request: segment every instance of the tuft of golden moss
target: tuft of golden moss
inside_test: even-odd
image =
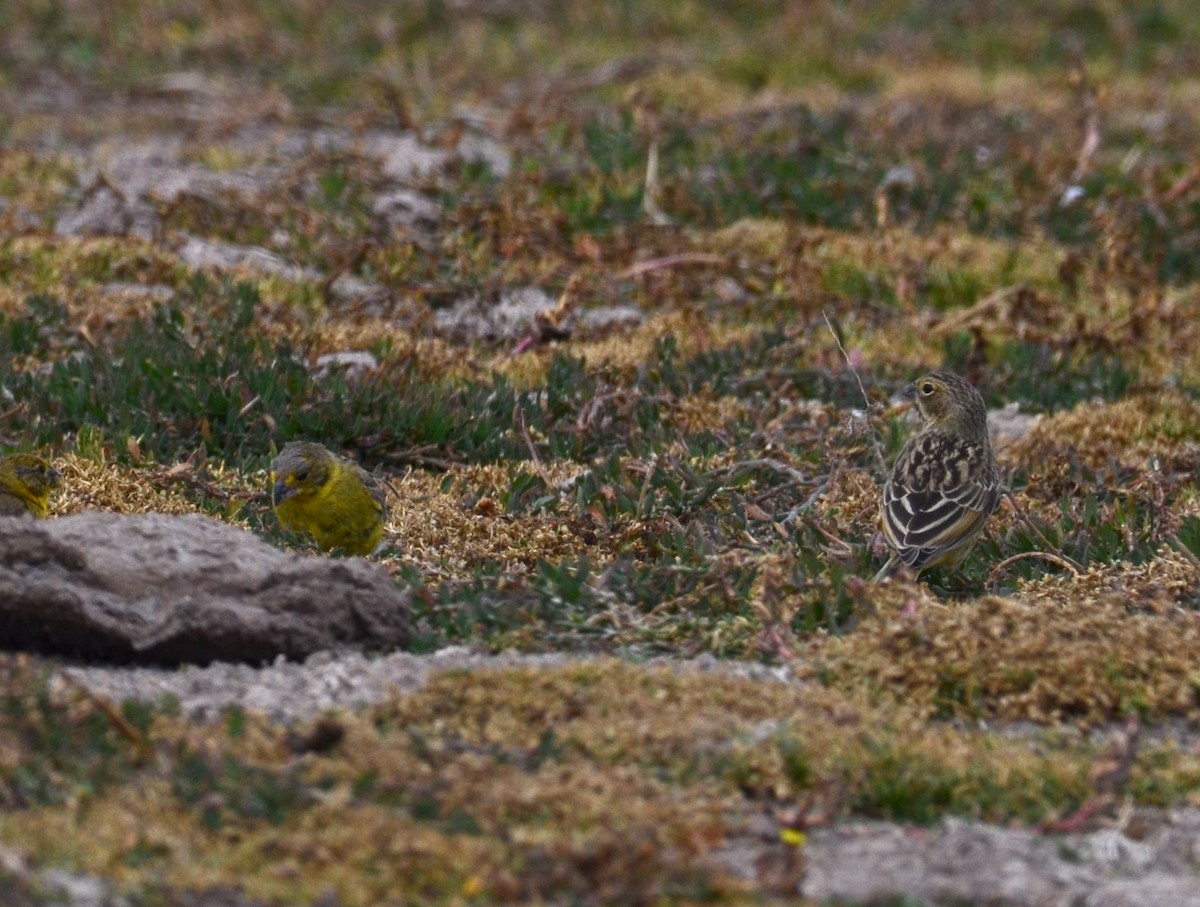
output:
[[[933,717],[1093,723],[1134,715],[1152,719],[1200,715],[1200,620],[1179,602],[1194,599],[1200,590],[1200,569],[1193,560],[1168,549],[1148,563],[1094,566],[1081,576],[1049,576],[1022,584],[1015,597],[986,595],[964,602],[942,603],[926,587],[903,584],[874,587],[860,594],[867,615],[851,634],[819,644],[812,670],[844,690],[867,689]]]
[[[1194,460],[1196,446],[1200,441],[1200,403],[1177,391],[1160,390],[1130,396],[1114,402],[1086,402],[1039,420],[1027,436],[1009,446],[1006,453],[1012,460],[1043,470],[1075,460],[1096,469],[1114,462],[1139,469],[1153,465],[1160,469],[1184,468]]]

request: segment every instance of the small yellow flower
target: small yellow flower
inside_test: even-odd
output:
[[[466,897],[476,897],[483,892],[484,888],[482,879],[476,875],[472,875],[465,880],[462,887],[462,894]]]
[[[780,839],[782,843],[792,846],[799,847],[807,843],[807,837],[805,833],[797,829],[789,828],[784,828],[780,830]]]

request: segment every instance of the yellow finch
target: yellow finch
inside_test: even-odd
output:
[[[60,473],[41,458],[30,454],[13,454],[0,458],[0,515],[7,516],[45,518],[48,514],[48,502],[51,491],[61,480]]]
[[[386,516],[385,493],[373,477],[356,464],[336,456],[321,445],[310,442],[294,442],[286,445],[272,463],[273,507],[284,529],[309,533],[325,551],[340,549],[351,555],[366,555],[371,553],[382,540]]]
[[[941,371],[926,375],[907,388],[903,395],[913,399],[924,424],[898,454],[884,489],[882,507],[883,530],[893,554],[874,579],[879,582],[904,564],[918,576],[926,569],[958,565],[971,548],[1002,495],[1000,477],[988,437],[985,404],[979,392],[961,377]]]

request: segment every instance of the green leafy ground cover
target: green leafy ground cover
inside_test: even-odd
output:
[[[1053,823],[1101,796],[1148,806],[1193,803],[1200,764],[1188,741],[1151,743],[1131,755],[1118,791],[1099,790],[1103,747],[1086,730],[1133,717],[1150,725],[1196,717],[1199,690],[1198,307],[1197,26],[1186,4],[700,3],[654,4],[424,5],[209,2],[119,5],[103,14],[48,1],[11,3],[0,16],[0,226],[0,432],[6,445],[52,455],[67,479],[54,509],[201,510],[285,543],[263,498],[266,465],[283,442],[303,436],[351,454],[389,480],[393,513],[383,565],[417,596],[420,651],[449,645],[621,655],[634,664],[447,677],[365,714],[337,718],[331,742],[309,747],[258,716],[232,713],[218,742],[163,707],[114,715],[19,657],[5,671],[0,837],[46,859],[110,877],[154,904],[181,889],[233,884],[268,903],[310,902],[331,883],[344,905],[413,901],[684,902],[763,897],[710,860],[739,816],[770,811],[788,848],[807,827],[849,814],[924,823],[951,813],[1002,822]],[[188,161],[219,174],[266,163],[226,138],[236,127],[414,129],[431,148],[452,148],[472,117],[510,153],[509,171],[466,160],[411,179],[438,212],[431,229],[382,228],[371,207],[385,176],[369,156],[310,148],[249,199],[232,194],[160,202],[154,238],[57,236],[51,228],[88,190],[84,150],[103,142],[178,133]],[[932,366],[969,375],[992,405],[1043,417],[1000,443],[1012,492],[960,573],[923,585],[866,586],[882,556],[875,517],[881,472],[910,430],[892,395]],[[463,339],[434,329],[437,312],[530,285],[562,299],[561,312],[522,339]],[[790,666],[804,687],[643,671],[638,658],[705,654]],[[189,267],[177,254],[185,235],[270,248],[304,271],[289,275]],[[193,120],[158,99],[165,72],[201,71],[216,98]],[[369,350],[380,365],[364,375],[314,369],[321,354]],[[635,307],[639,322],[590,332],[572,318],[603,307]],[[332,294],[339,274],[382,287],[382,302]],[[994,723],[1033,723],[1028,735],[989,732]],[[111,293],[112,285],[167,289],[159,296]]]

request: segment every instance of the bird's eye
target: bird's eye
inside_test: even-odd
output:
[[[307,479],[308,475],[308,469],[309,468],[305,467],[300,469],[295,472],[295,479],[302,482]]]
[[[934,393],[935,387],[931,382],[926,382],[920,385],[920,393],[925,396],[929,396]]]

